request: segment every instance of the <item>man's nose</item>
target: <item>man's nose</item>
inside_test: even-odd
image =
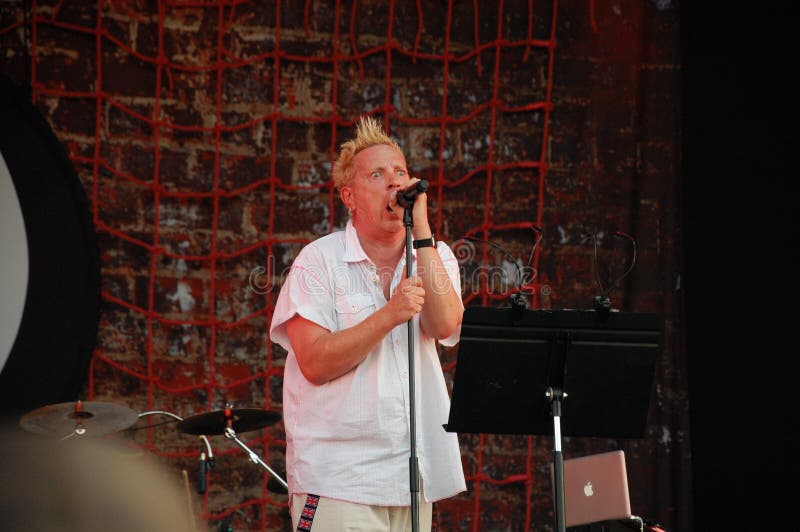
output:
[[[396,189],[400,189],[403,181],[402,180],[399,176],[393,176],[389,181],[387,185],[387,190]]]

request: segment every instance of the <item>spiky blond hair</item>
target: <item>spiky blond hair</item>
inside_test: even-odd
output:
[[[361,116],[358,122],[355,137],[341,144],[339,155],[334,164],[332,175],[335,186],[340,189],[347,184],[354,174],[354,158],[361,150],[377,145],[385,145],[394,147],[400,151],[400,146],[385,133],[379,120],[369,116]]]

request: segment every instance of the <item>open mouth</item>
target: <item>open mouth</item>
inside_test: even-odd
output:
[[[386,211],[390,213],[395,213],[395,211],[392,204],[393,203],[394,195],[390,195],[389,201],[388,202],[386,206]],[[395,202],[395,207],[397,206]]]

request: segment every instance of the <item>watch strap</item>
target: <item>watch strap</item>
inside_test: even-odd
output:
[[[412,244],[414,249],[417,249],[425,247],[436,247],[435,239],[432,235],[430,238],[425,239],[413,240]]]

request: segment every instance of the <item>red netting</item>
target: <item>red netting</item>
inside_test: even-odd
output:
[[[378,116],[405,149],[413,174],[429,180],[435,233],[452,244],[465,236],[516,243],[515,255],[534,241],[531,225],[541,226],[547,163],[557,3],[452,1],[436,6],[421,2],[251,2],[242,0],[134,2],[97,0],[96,4],[34,1],[31,11],[31,79],[35,104],[83,125],[64,133],[71,157],[89,190],[104,260],[104,318],[89,378],[88,399],[125,397],[143,410],[162,409],[186,416],[221,408],[227,403],[279,410],[284,352],[268,341],[268,324],[283,272],[301,245],[345,222],[329,173],[330,163],[361,111]],[[506,507],[486,507],[481,493],[493,486],[520,486],[508,496],[526,531],[532,523],[535,458],[533,439],[478,436],[463,439],[469,492],[437,506],[438,523],[481,530],[483,513],[502,523]],[[284,521],[285,498],[267,490],[268,475],[254,476],[240,450],[223,442],[202,507],[203,518],[213,522],[256,508],[240,520],[267,530]],[[499,288],[491,275],[479,275],[508,259],[484,244],[461,255],[465,304],[491,304],[517,289],[506,281]],[[201,447],[167,433],[149,417],[150,427],[136,437],[139,445],[179,466],[195,463]],[[282,464],[282,426],[276,425],[248,442],[274,466]],[[524,444],[514,465],[501,468],[486,457],[489,439],[495,447]],[[523,289],[533,295],[532,307],[540,306],[540,280],[530,275]],[[454,353],[444,353],[445,369],[450,380],[455,366]],[[0,29],[0,34],[20,29],[21,20]],[[535,271],[539,262],[538,249],[527,265]],[[69,42],[73,49],[59,49],[59,41]]]

